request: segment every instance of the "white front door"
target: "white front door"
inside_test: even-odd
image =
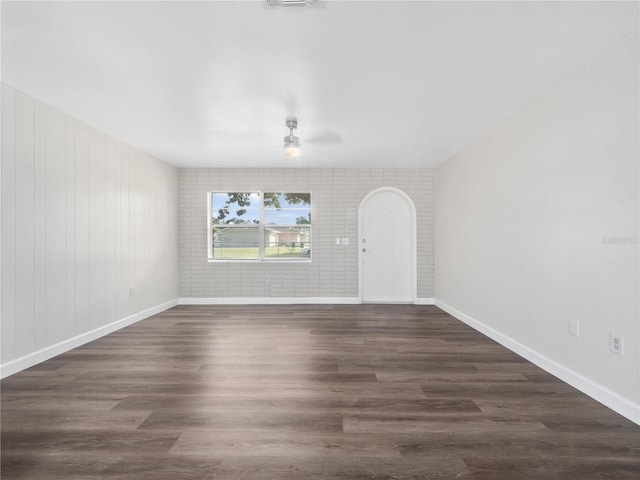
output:
[[[408,303],[414,301],[416,289],[416,235],[415,208],[410,198],[402,191],[392,188],[381,188],[369,193],[363,200],[359,209],[359,259],[360,297],[362,302],[394,303]]]

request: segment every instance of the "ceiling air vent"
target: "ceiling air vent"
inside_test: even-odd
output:
[[[266,0],[267,6],[271,7],[286,6],[284,7],[299,6],[319,6],[324,3],[326,3],[326,0]]]

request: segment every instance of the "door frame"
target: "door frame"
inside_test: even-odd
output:
[[[363,303],[363,281],[362,266],[363,260],[362,256],[363,218],[362,212],[364,206],[369,199],[378,193],[385,191],[390,191],[399,195],[405,199],[410,207],[411,221],[409,236],[410,240],[410,245],[411,267],[410,273],[411,277],[411,302],[415,304],[417,297],[417,221],[415,204],[409,195],[397,188],[393,187],[381,187],[373,190],[366,194],[361,201],[358,208],[358,236],[357,240],[358,262],[358,298],[360,303]]]

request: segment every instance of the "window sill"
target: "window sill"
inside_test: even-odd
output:
[[[312,259],[275,259],[271,260],[249,259],[244,260],[242,259],[210,259],[206,260],[211,264],[216,263],[231,263],[244,264],[248,263],[257,264],[273,264],[275,263],[280,264],[303,263],[307,264],[312,263]]]

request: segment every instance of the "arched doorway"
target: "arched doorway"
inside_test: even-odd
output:
[[[384,187],[372,191],[363,198],[358,211],[359,282],[360,298],[361,302],[382,303],[412,303],[416,297],[416,213],[414,204],[407,194],[395,188]]]

